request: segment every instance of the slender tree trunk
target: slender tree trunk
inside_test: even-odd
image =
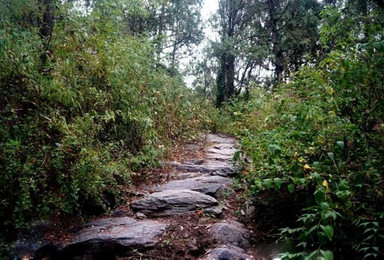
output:
[[[39,34],[42,40],[43,44],[43,50],[41,56],[41,64],[40,71],[42,71],[46,63],[47,59],[47,52],[49,51],[50,47],[50,42],[51,42],[54,25],[55,16],[54,15],[55,6],[54,4],[54,0],[38,0],[39,7],[40,9],[43,13],[43,17],[42,21],[39,17]]]
[[[216,84],[216,106],[219,107],[220,107],[225,100],[225,96],[226,76],[227,74],[226,69],[226,54],[224,53],[221,54],[220,61],[219,70],[217,75]]]
[[[234,94],[234,87],[235,67],[235,56],[232,54],[228,53],[226,58],[226,73],[227,71],[226,78],[227,76],[226,83],[225,92],[226,100],[229,100]]]
[[[177,44],[177,40],[175,39],[173,43],[173,45],[171,55],[171,74],[174,75],[176,74],[176,60]]]
[[[279,46],[279,34],[278,30],[277,25],[276,11],[275,0],[268,0],[268,9],[270,18],[270,22],[272,38],[272,51],[274,58],[275,73],[275,77],[276,83],[281,82],[282,78],[283,70],[283,57],[282,52]]]

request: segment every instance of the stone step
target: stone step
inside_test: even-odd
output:
[[[206,156],[207,158],[212,160],[226,162],[226,163],[230,163],[232,161],[233,155],[228,155],[212,153],[207,153]]]
[[[87,254],[96,255],[100,254],[105,255],[109,253],[112,255],[119,253],[127,253],[136,250],[147,250],[153,248],[158,242],[158,237],[164,233],[168,225],[157,221],[149,220],[140,221],[127,217],[120,218],[114,218],[100,219],[89,223],[81,230],[77,233],[70,243],[67,244],[60,250],[59,255],[68,259],[72,259],[73,257]]]
[[[216,144],[214,145],[207,148],[206,147],[206,151],[215,153],[229,154],[233,154],[237,151],[239,151],[231,144]]]
[[[216,197],[220,197],[225,190],[229,191],[230,189],[228,186],[232,183],[231,179],[219,176],[200,176],[202,177],[197,177],[181,180],[176,180],[168,182],[160,186],[153,189],[153,190],[158,192],[168,190],[184,190],[188,189],[199,192]]]
[[[230,223],[225,222],[219,223],[214,224],[210,229],[210,234],[212,242],[218,245],[236,246],[241,248],[246,249],[250,246],[249,242],[250,238],[250,233],[241,223],[234,221],[228,222]]]
[[[236,173],[236,169],[230,163],[217,161],[213,160],[209,160],[204,162],[204,163],[199,165],[186,163],[170,162],[163,162],[163,165],[168,166],[174,167],[176,170],[180,171],[193,172],[210,173],[213,175],[226,176],[224,177],[230,176],[234,176]]]
[[[236,140],[233,138],[222,136],[215,134],[207,134],[206,136],[206,140],[208,143],[217,144],[236,144]]]
[[[135,212],[139,212],[151,217],[158,217],[171,216],[177,214],[182,214],[195,211],[201,208],[205,212],[216,216],[221,214],[221,210],[218,206],[218,201],[214,198],[208,195],[198,192],[190,190],[167,190],[165,191],[152,193],[152,194],[142,199],[135,201],[131,203],[131,207]]]

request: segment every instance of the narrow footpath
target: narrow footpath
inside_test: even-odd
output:
[[[181,162],[164,162],[164,167],[170,167],[174,169],[168,177],[169,181],[154,185],[144,187],[138,198],[130,203],[130,207],[125,211],[120,211],[112,217],[97,219],[83,226],[69,242],[55,245],[51,243],[43,244],[32,255],[37,259],[65,259],[215,259],[226,260],[264,259],[256,256],[250,248],[251,232],[244,227],[238,220],[238,216],[246,214],[240,207],[241,202],[236,192],[236,184],[233,178],[237,173],[236,167],[233,166],[232,159],[236,151],[236,139],[212,134],[206,134],[205,139],[204,154],[203,158],[188,159]]]

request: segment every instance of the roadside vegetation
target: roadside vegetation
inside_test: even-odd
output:
[[[15,238],[14,229],[21,227],[33,220],[56,218],[65,221],[66,217],[74,215],[87,216],[89,207],[108,208],[118,204],[121,197],[121,186],[129,184],[135,174],[145,167],[156,167],[173,144],[197,136],[207,116],[202,110],[208,104],[186,87],[178,73],[166,68],[156,57],[157,48],[163,48],[149,39],[145,32],[126,33],[127,24],[117,19],[124,11],[126,16],[133,15],[140,6],[125,6],[126,10],[118,9],[120,3],[101,2],[92,7],[93,11],[87,16],[77,13],[71,3],[61,4],[55,1],[20,1],[1,1],[0,48],[0,191],[0,231],[4,238]]]
[[[296,0],[220,0],[218,9],[209,22],[219,37],[205,45],[203,55],[191,59],[194,63],[189,72],[194,74],[195,82],[187,88],[182,62],[203,40],[200,0],[65,1],[45,0],[2,0],[0,6],[0,242],[4,245],[16,237],[18,229],[37,219],[54,219],[64,221],[74,216],[88,218],[94,208],[110,209],[121,202],[121,187],[128,185],[145,168],[157,167],[177,144],[192,139],[205,130],[238,136],[242,150],[233,158],[244,167],[240,177],[246,184],[245,196],[256,206],[255,225],[271,239],[288,240],[294,250],[282,254],[283,259],[382,259],[384,254],[384,6],[383,0],[348,0],[332,1]]]
[[[329,7],[322,10],[322,23],[319,36],[323,53],[316,63],[303,66],[289,78],[289,83],[280,83],[271,91],[256,86],[245,101],[243,96],[233,100],[216,115],[216,128],[220,131],[235,134],[240,137],[242,152],[235,158],[246,167],[242,177],[248,183],[248,191],[258,210],[255,221],[261,229],[282,240],[287,239],[295,248],[292,252],[283,254],[283,259],[378,259],[383,257],[384,239],[384,181],[383,177],[384,153],[384,96],[384,43],[382,21],[376,20],[383,15],[383,10],[374,11],[367,16],[352,19],[346,16],[336,8]],[[371,36],[361,42],[361,29]],[[359,27],[361,21],[371,21]]]

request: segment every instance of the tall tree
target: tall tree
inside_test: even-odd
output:
[[[41,66],[40,71],[42,71],[47,61],[47,57],[49,50],[54,26],[55,14],[55,1],[53,0],[38,0],[38,4],[40,13],[40,15],[37,20],[38,21],[39,33],[43,43],[43,48],[41,56]]]
[[[131,35],[149,37],[153,41],[158,64],[162,67],[167,67],[171,74],[175,74],[178,69],[179,54],[190,51],[192,47],[200,43],[203,37],[200,12],[202,0],[173,0],[169,1],[165,0],[120,0],[107,2],[101,1],[95,1],[93,6],[104,12],[107,6],[112,6],[111,11],[117,13],[115,23],[121,22],[117,26],[123,26],[126,34]]]
[[[224,102],[229,100],[236,92],[235,83],[237,77],[236,64],[236,60],[239,59],[241,46],[240,38],[251,20],[252,16],[249,8],[253,1],[243,0],[221,0],[219,3],[218,16],[217,16],[220,38],[220,42],[216,47],[216,55],[219,64],[218,68],[216,84],[217,84],[217,92],[216,105],[219,106]]]
[[[315,54],[318,47],[317,42],[319,38],[318,26],[319,27],[321,4],[314,0],[221,0],[217,16],[220,39],[220,43],[216,44],[216,55],[219,65],[217,75],[217,94],[216,105],[220,106],[222,102],[228,100],[234,95],[243,91],[248,92],[248,84],[254,81],[258,82],[272,71],[274,85],[289,77],[290,73],[298,70],[302,64],[308,61],[307,57]]]
[[[270,61],[272,65],[274,74],[274,82],[278,83],[282,81],[284,77],[289,77],[290,72],[295,71],[306,61],[305,56],[308,54],[314,54],[319,36],[318,29],[320,18],[321,5],[315,0],[266,0],[264,1],[259,1],[260,5],[264,5],[265,9],[258,9],[261,11],[260,16],[264,18],[259,20],[260,24],[258,27],[263,27],[264,41],[260,44],[269,45]]]

